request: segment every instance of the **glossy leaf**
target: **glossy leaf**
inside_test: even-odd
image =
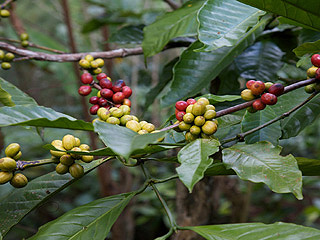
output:
[[[237,144],[229,148],[223,149],[223,161],[226,165],[227,169],[233,169],[242,180],[249,180],[253,182],[262,182],[269,186],[272,191],[279,193],[285,193],[292,192],[300,201],[303,197],[301,192],[302,186],[302,174],[298,167],[296,159],[291,154],[284,157],[279,155],[281,151],[281,147],[276,147],[267,142],[259,142],[254,144]]]
[[[255,25],[258,21],[259,16],[263,15],[265,13],[260,10],[241,3],[234,0],[207,0],[199,11],[197,19],[199,23],[198,35],[199,39],[205,46],[199,50],[204,51],[212,51],[218,48],[226,46],[231,46],[238,42],[238,41],[247,31],[251,27]]]
[[[241,55],[236,58],[235,62],[241,77],[248,79],[254,79],[266,82],[269,81],[274,82],[277,78],[277,74],[278,70],[282,67],[283,63],[281,60],[284,54],[278,46],[274,43],[270,41],[265,41],[261,42],[258,42],[246,49]]]
[[[179,151],[178,156],[178,160],[181,164],[176,170],[180,179],[185,185],[191,193],[194,185],[202,179],[207,168],[212,164],[213,160],[212,158],[209,158],[209,156],[219,151],[220,143],[216,140],[201,139],[197,139],[184,147]]]
[[[238,0],[238,1],[269,12],[285,17],[289,19],[310,27],[314,29],[320,30],[320,14],[319,16],[320,3],[318,0],[309,1],[307,5],[305,1],[297,0],[242,0]]]
[[[310,26],[302,23],[300,22],[295,21],[291,19],[285,18],[287,17],[280,17],[282,16],[278,17],[278,20],[280,24],[287,24],[295,26],[302,27],[309,30],[318,31],[317,29]]]
[[[294,53],[299,57],[301,57],[306,54],[312,54],[320,52],[320,40],[314,42],[310,42],[304,43],[293,50]]]
[[[99,121],[96,121],[94,124],[95,133],[96,131],[99,135],[100,139],[115,153],[127,159],[129,158],[131,154],[138,150],[142,150],[146,148],[149,144],[158,142],[158,139],[164,136],[166,132],[164,131],[157,133],[139,135],[139,134],[125,127],[117,126],[119,125],[114,125]]]
[[[79,207],[73,209],[56,219],[40,227],[37,233],[29,239],[44,240],[50,239],[54,240],[71,239],[93,239],[102,240],[106,238],[109,233],[112,226],[120,214],[135,194],[136,193],[127,193],[125,194],[115,195],[97,200]]]
[[[14,189],[12,192],[0,199],[0,215],[2,220],[0,222],[0,232],[4,235],[25,216],[34,209],[42,204],[57,193],[61,191],[67,187],[71,184],[77,180],[73,179],[70,174],[60,175],[55,172],[52,172],[45,175],[39,177],[29,182],[27,186],[23,188],[18,189]],[[85,174],[90,172],[98,166],[107,161],[109,159],[100,159],[84,165],[85,170]]]
[[[229,102],[241,99],[241,96],[237,95],[220,95],[222,96],[211,94],[204,94],[206,95],[201,96],[206,98],[211,102],[209,103],[213,104],[222,102],[231,101]]]
[[[162,99],[161,105],[168,106],[179,100],[184,99],[190,96],[194,96],[210,83],[210,81],[219,75],[221,71],[233,61],[235,57],[241,53],[246,48],[253,43],[255,39],[262,31],[270,18],[267,17],[262,19],[259,23],[247,32],[244,37],[237,42],[233,47],[223,47],[211,52],[194,52],[195,49],[198,49],[204,45],[198,41],[194,43],[187,49],[183,52],[179,60],[173,70],[173,79],[170,90]]]
[[[246,113],[243,120],[241,124],[242,132],[245,132],[257,127],[277,117],[278,116],[271,106],[267,106],[263,111],[259,111],[255,113],[251,113],[247,112]],[[270,142],[274,145],[278,145],[278,141],[281,136],[281,129],[280,122],[278,121],[268,126],[245,137],[245,140],[248,144],[257,142],[262,141],[268,141]]]
[[[142,45],[143,50],[145,57],[149,57],[161,51],[168,42],[172,39],[177,37],[192,36],[197,34],[197,25],[196,16],[198,11],[204,2],[205,1],[189,1],[180,8],[172,12],[168,12],[163,16],[158,19],[153,23],[149,25],[144,28],[144,39]]]
[[[314,228],[306,227],[299,225],[288,223],[278,222],[273,224],[253,223],[228,224],[218,225],[197,226],[193,227],[188,227],[184,228],[194,231],[203,237],[208,240],[255,240],[259,239],[278,240],[296,239],[303,240],[316,239],[320,238],[320,230]]]
[[[112,43],[125,44],[141,44],[143,40],[143,29],[145,25],[130,25],[122,28],[113,33],[108,40],[108,42]]]
[[[37,104],[34,99],[29,96],[12,84],[6,81],[2,78],[0,76],[0,101],[3,105],[8,106],[22,105],[29,104]]]
[[[232,137],[241,132],[241,123],[245,111],[240,111],[232,114],[228,114],[218,118],[218,129],[216,133],[215,134],[216,137],[221,140],[227,137]]]
[[[11,107],[0,107],[0,127],[9,126],[19,125],[28,126],[42,127],[61,128],[79,130],[83,130],[92,131],[93,127],[91,123],[85,122],[81,120],[78,120],[68,115],[54,111],[53,109],[40,106],[32,105],[19,105]]]

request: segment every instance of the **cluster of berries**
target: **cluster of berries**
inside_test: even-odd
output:
[[[80,60],[79,63],[80,67],[90,72],[91,74],[96,75],[102,72],[102,68],[104,65],[104,60],[101,58],[93,59],[95,58],[91,55],[86,55],[85,58]]]
[[[207,98],[202,97],[197,100],[193,99],[189,99],[186,101],[180,101],[176,102],[176,117],[178,121],[175,123],[179,123],[178,127],[174,129],[177,131],[185,131],[185,137],[187,141],[192,141],[200,137],[203,138],[212,138],[214,133],[217,131],[218,123],[216,119],[213,118],[216,116],[215,106],[211,105]]]
[[[310,78],[315,78],[318,80],[320,80],[320,55],[318,54],[314,54],[311,58],[311,62],[313,65],[312,67],[307,70],[307,77]],[[320,91],[320,82],[316,82],[318,83],[315,83],[308,85],[305,87],[305,91],[308,93],[312,93],[316,91]]]
[[[11,143],[6,147],[5,152],[6,157],[1,158],[0,161],[0,184],[4,184],[10,181],[10,183],[13,187],[17,188],[21,188],[27,185],[28,181],[27,177],[24,174],[20,173],[14,173],[17,169],[17,164],[16,160],[18,160],[21,158],[22,154],[20,146],[18,143]]]
[[[82,162],[89,163],[93,161],[94,157],[90,155],[81,155],[74,153],[69,154],[65,152],[69,150],[76,152],[86,152],[90,151],[90,147],[86,144],[81,144],[80,139],[69,134],[64,136],[62,140],[53,140],[51,143],[55,148],[62,151],[50,150],[50,152],[53,158],[60,161],[56,167],[56,172],[59,174],[65,174],[69,172],[73,178],[81,178],[84,174],[84,168],[78,163],[74,161],[81,160]]]
[[[22,33],[21,35],[20,33],[21,46],[25,48],[29,46],[29,40],[28,42],[29,38],[29,35],[26,33]]]
[[[250,112],[255,112],[259,110],[263,110],[266,106],[267,105],[273,105],[277,103],[277,96],[280,96],[284,91],[284,87],[283,85],[279,83],[275,83],[275,84],[271,82],[264,83],[260,81],[249,80],[246,84],[247,89],[246,89],[241,92],[241,97],[246,101],[250,101],[256,99],[248,110]]]
[[[11,66],[10,62],[14,59],[15,55],[13,53],[9,52],[6,53],[2,50],[0,50],[0,60],[2,63],[1,62],[1,67],[3,70],[7,70],[11,68]]]
[[[8,18],[10,16],[10,12],[6,9],[1,9],[0,12],[0,17],[4,18]]]

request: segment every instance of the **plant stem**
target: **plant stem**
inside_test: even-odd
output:
[[[55,163],[59,163],[59,160],[57,159],[44,159],[42,160],[29,161],[19,160],[17,162],[17,170],[23,170],[27,168],[32,167],[48,164]]]
[[[12,0],[7,0],[2,4],[0,5],[0,9],[4,9],[5,7],[6,6],[12,2],[14,1]]]

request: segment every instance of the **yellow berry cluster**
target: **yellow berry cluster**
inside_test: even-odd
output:
[[[1,67],[3,70],[7,70],[11,68],[11,66],[10,62],[14,59],[15,55],[13,53],[9,52],[6,53],[2,50],[0,50],[0,60],[2,63],[1,62]]]
[[[17,143],[11,143],[6,147],[5,152],[6,157],[1,158],[0,161],[0,184],[4,184],[10,181],[10,183],[13,187],[20,188],[21,188],[27,185],[28,181],[27,177],[21,173],[14,173],[17,169],[17,164],[16,160],[20,159],[22,155],[21,149],[19,144]]]
[[[80,60],[79,63],[79,64],[82,68],[87,70],[92,74],[96,75],[102,72],[102,69],[101,69],[104,65],[104,60],[101,58],[93,59],[95,58],[91,55],[86,55],[85,58]]]
[[[76,160],[80,160],[86,163],[93,161],[94,157],[90,155],[80,155],[73,153],[68,154],[65,151],[86,152],[90,151],[90,147],[86,144],[81,144],[80,139],[70,134],[66,134],[62,140],[53,140],[51,143],[55,148],[62,151],[50,150],[50,152],[53,158],[59,159],[59,163],[56,167],[56,172],[59,174],[65,174],[69,172],[73,178],[81,178],[84,174],[84,168],[80,164],[75,162]]]

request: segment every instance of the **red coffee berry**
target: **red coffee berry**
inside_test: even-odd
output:
[[[246,87],[249,89],[250,89],[252,85],[257,81],[253,80],[250,80],[246,83]]]
[[[81,82],[84,84],[91,84],[93,82],[93,78],[91,74],[89,73],[83,73],[81,76]]]
[[[277,96],[281,95],[281,93],[282,95],[284,91],[284,87],[283,85],[279,83],[276,83],[272,85],[268,90],[268,92]]]
[[[91,98],[90,96],[89,103],[93,104],[97,104],[99,99],[100,98],[96,96],[92,96]]]
[[[194,104],[197,102],[195,99],[191,98],[187,100],[187,104],[189,105]]]
[[[318,80],[320,80],[320,69],[319,67],[316,71],[315,78]]]
[[[102,81],[100,80],[107,78],[107,75],[104,73],[99,73],[96,77],[98,81]]]
[[[251,90],[252,94],[257,96],[258,95],[259,95],[263,93],[265,89],[265,84],[261,81],[255,81],[250,87],[249,89]]]
[[[314,66],[319,67],[320,67],[320,55],[318,54],[314,54],[311,58],[311,62]]]
[[[121,85],[121,87],[126,86],[125,82],[123,81],[125,80],[120,80],[122,79],[118,80],[117,80],[115,84],[116,85]]]
[[[99,85],[103,88],[112,89],[112,82],[106,78],[105,78],[101,80],[100,79]]]
[[[113,96],[112,98],[113,102],[117,104],[122,103],[125,98],[125,96],[123,92],[116,92]]]
[[[123,101],[123,105],[127,105],[127,106],[131,107],[131,101],[128,99],[124,99]]]
[[[83,96],[86,96],[90,94],[92,90],[91,87],[86,85],[87,86],[82,86],[78,89],[78,93]]]
[[[181,111],[185,111],[188,106],[188,103],[185,101],[179,101],[177,102],[176,102],[175,106],[177,110]]]
[[[252,105],[252,107],[256,110],[262,110],[267,106],[260,100],[262,99],[258,99],[254,101]]]
[[[89,111],[90,111],[90,114],[95,115],[96,115],[98,110],[100,107],[97,103],[96,105],[94,105],[91,107]]]
[[[176,115],[176,119],[179,121],[183,121],[183,116],[187,113],[183,111],[179,111],[174,115]]]
[[[107,100],[103,98],[99,98],[98,103],[98,105],[102,107],[106,107],[108,105],[108,101]]]
[[[277,96],[273,94],[269,93],[264,93],[261,97],[262,104],[263,103],[267,105],[273,105],[277,103]]]
[[[113,92],[121,92],[122,90],[122,89],[121,85],[114,85],[112,88]]]
[[[104,88],[100,90],[100,93],[102,97],[107,99],[111,99],[113,95],[113,91],[109,89],[105,88]]]
[[[123,86],[122,89],[123,94],[124,92],[125,98],[129,98],[132,94],[132,89],[128,86]]]

